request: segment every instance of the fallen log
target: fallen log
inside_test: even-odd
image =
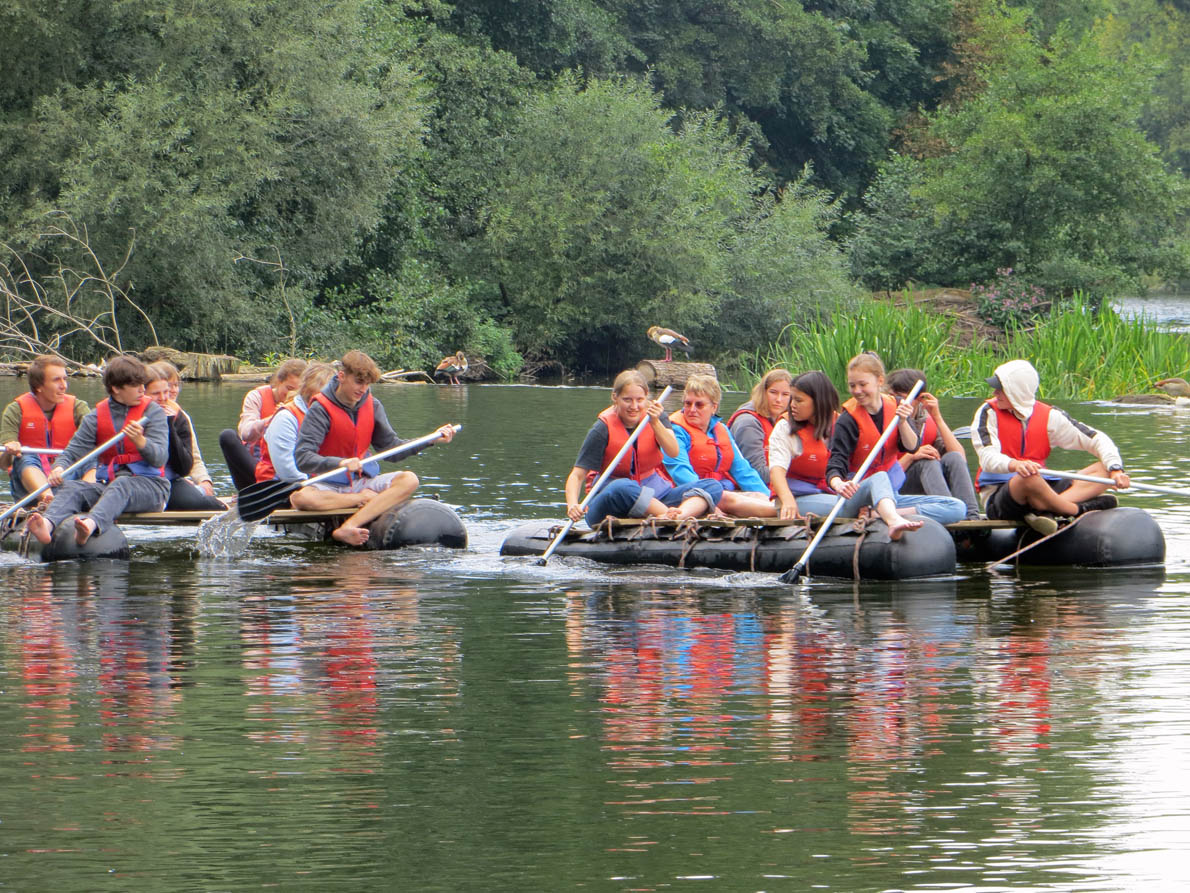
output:
[[[710,364],[697,362],[650,360],[646,359],[639,362],[636,368],[644,377],[651,387],[662,387],[671,386],[682,390],[689,377],[696,374],[716,375],[715,367]]]

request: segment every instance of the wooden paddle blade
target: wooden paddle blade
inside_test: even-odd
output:
[[[288,507],[290,495],[305,485],[305,481],[290,481],[275,479],[255,483],[240,491],[237,500],[237,507],[241,521],[249,522],[262,520],[279,508]]]

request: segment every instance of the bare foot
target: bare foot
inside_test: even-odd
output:
[[[362,546],[366,544],[369,538],[370,533],[368,529],[363,527],[348,527],[342,526],[332,531],[332,537],[338,541],[353,546]]]
[[[924,522],[920,520],[910,520],[902,517],[899,521],[888,525],[889,538],[894,541],[899,540],[903,533],[909,530],[914,530],[922,527]]]
[[[95,531],[97,527],[97,523],[92,519],[83,517],[76,517],[74,521],[75,531],[75,539],[78,546],[84,546]]]
[[[35,512],[28,515],[26,522],[28,529],[32,534],[41,544],[46,545],[51,542],[54,527],[44,516]]]

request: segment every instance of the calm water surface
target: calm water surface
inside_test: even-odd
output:
[[[473,537],[467,552],[353,553],[264,534],[236,561],[199,559],[190,529],[132,529],[133,562],[42,566],[0,553],[0,888],[19,890],[685,890],[1184,890],[1190,882],[1190,583],[1188,507],[1170,497],[1130,496],[1162,521],[1170,554],[1165,568],[1109,572],[1027,569],[1018,576],[966,566],[953,579],[907,584],[775,586],[772,576],[604,567],[556,558],[547,569],[496,555],[503,533],[526,519],[557,517],[559,486],[606,391],[590,389],[383,387],[378,391],[400,433],[413,437],[451,419],[465,425],[459,437],[410,461],[426,489],[458,507]],[[1190,413],[1084,404],[1075,414],[1112,432],[1137,478],[1185,485]],[[235,421],[245,386],[189,386],[182,391],[214,470],[218,429]],[[967,423],[977,403],[945,402],[954,425]],[[0,380],[0,400],[11,400],[21,383]],[[99,388],[80,382],[75,389],[94,402]]]

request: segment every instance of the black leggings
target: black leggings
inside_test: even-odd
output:
[[[255,468],[258,461],[243,443],[234,429],[224,429],[219,436],[219,443],[231,475],[233,483],[237,490],[241,490],[255,483]]]
[[[208,495],[185,478],[176,478],[171,483],[170,495],[165,507],[166,511],[184,511],[225,510],[226,506],[219,500],[212,496]]]

